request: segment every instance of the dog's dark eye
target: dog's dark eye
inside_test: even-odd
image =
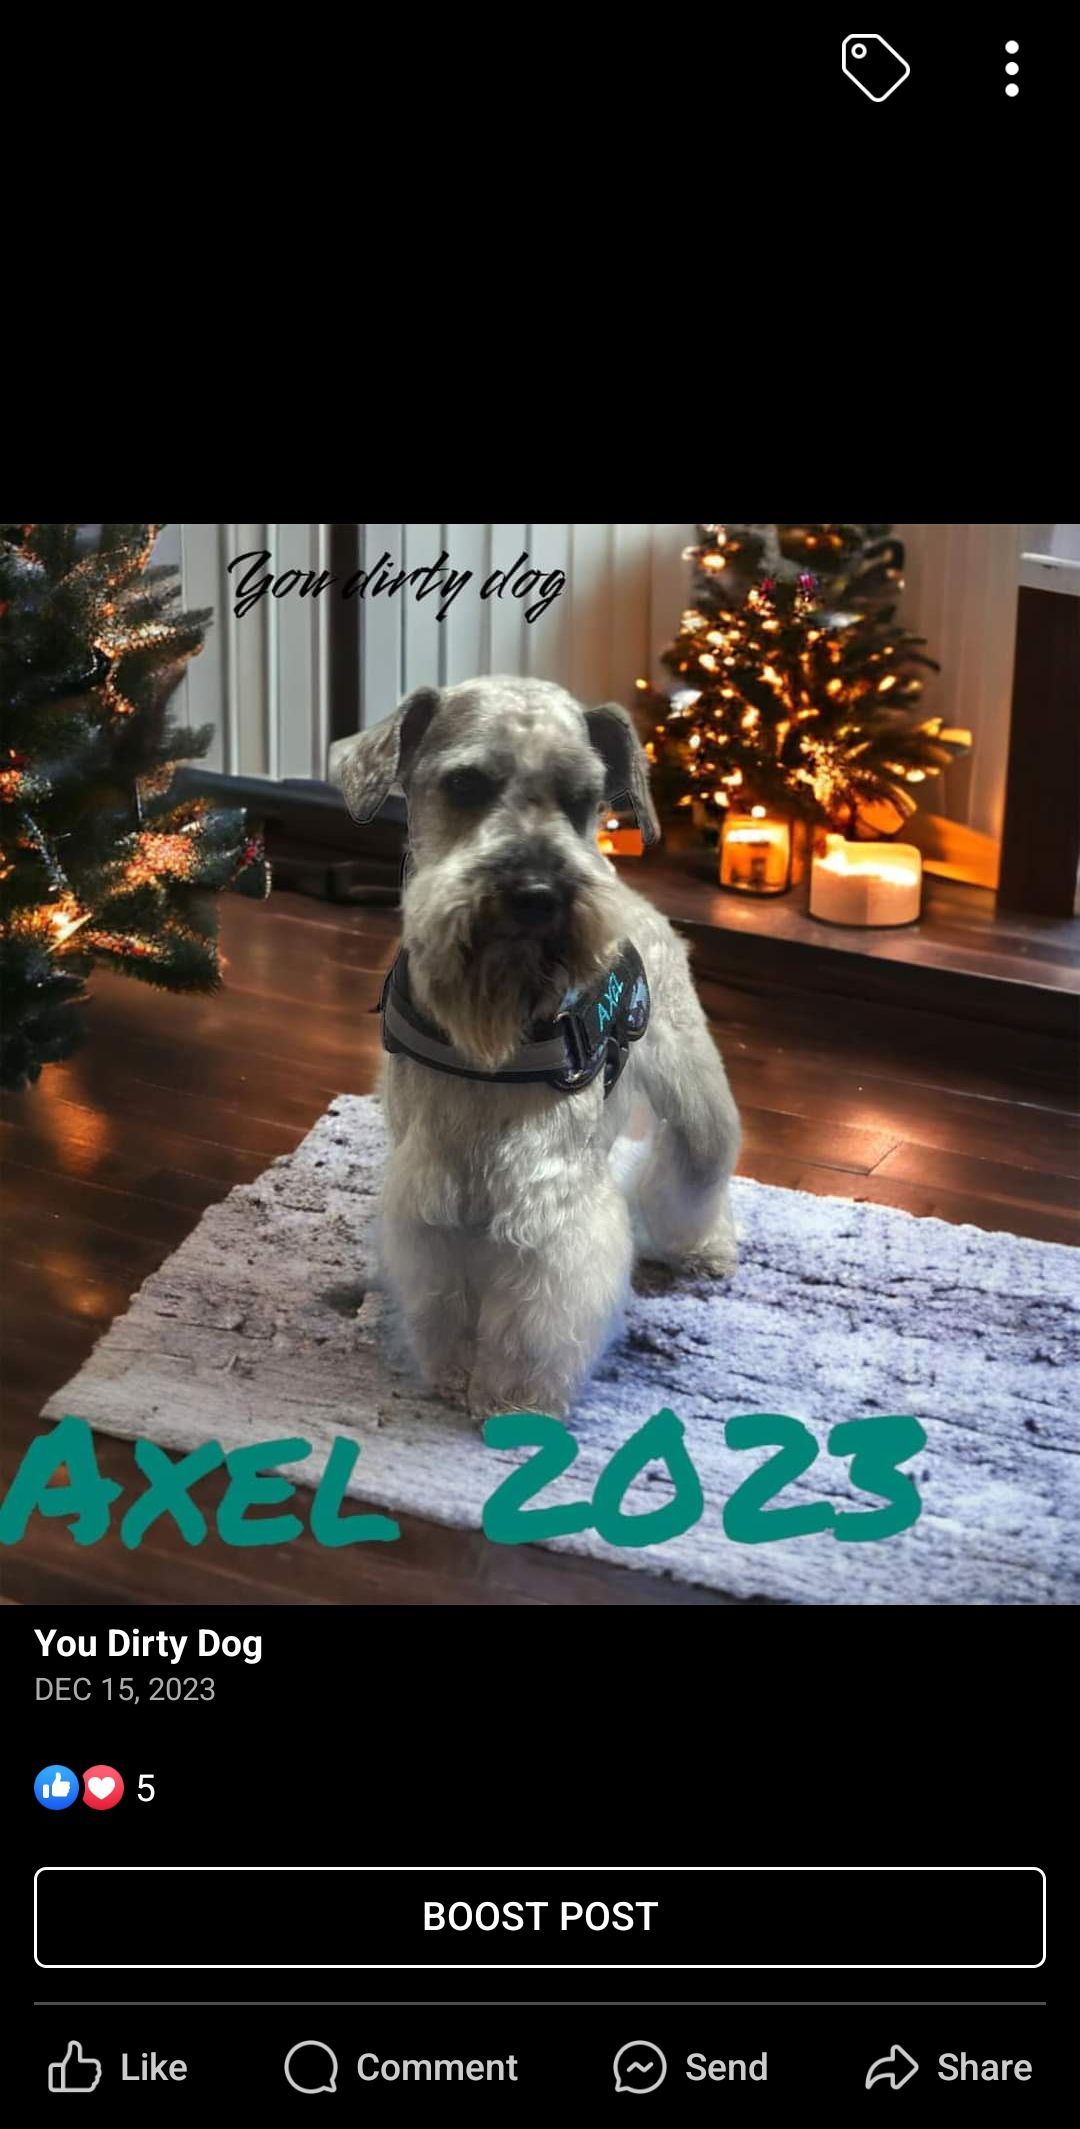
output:
[[[478,810],[490,804],[496,795],[498,788],[497,780],[481,769],[464,767],[450,772],[443,782],[443,791],[453,805],[464,810]]]
[[[576,831],[582,833],[596,814],[598,802],[593,792],[586,787],[566,786],[558,790],[558,800],[561,808]]]

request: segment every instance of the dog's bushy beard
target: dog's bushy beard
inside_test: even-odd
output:
[[[403,899],[404,942],[408,950],[410,981],[416,1002],[479,1070],[496,1071],[512,1056],[534,1021],[551,1017],[570,988],[589,986],[599,975],[620,935],[616,882],[590,868],[574,879],[565,916],[554,931],[540,935],[512,928],[497,894],[479,891],[474,881],[449,882],[437,867],[414,876]]]

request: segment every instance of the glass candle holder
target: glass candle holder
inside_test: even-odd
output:
[[[914,923],[920,915],[922,887],[922,856],[916,846],[893,843],[851,842],[836,834],[826,836],[824,851],[813,858],[809,908],[812,916],[830,924],[868,928],[888,928]]]
[[[644,842],[641,830],[635,826],[626,824],[617,817],[611,816],[601,821],[598,833],[598,847],[604,856],[642,857],[644,852]]]
[[[798,837],[792,822],[784,817],[769,814],[765,806],[754,806],[748,812],[726,814],[720,829],[719,882],[722,887],[736,891],[766,895],[787,893],[798,874]]]

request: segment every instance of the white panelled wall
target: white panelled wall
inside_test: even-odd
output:
[[[228,773],[273,777],[323,777],[329,738],[329,601],[332,589],[319,598],[265,597],[239,619],[234,612],[238,582],[253,564],[248,561],[229,573],[227,565],[237,557],[269,551],[273,560],[259,574],[298,570],[303,575],[328,569],[329,526],[317,524],[186,524],[166,527],[154,558],[180,563],[186,605],[213,609],[214,620],[202,652],[192,661],[176,712],[192,725],[212,723],[215,737],[204,764]]]
[[[946,723],[972,730],[972,753],[948,769],[939,783],[929,786],[928,808],[998,840],[1003,822],[1017,620],[1020,562],[1025,528],[1018,524],[931,524],[897,525],[907,550],[903,617],[916,633],[927,638],[926,651],[942,666],[939,674],[928,674],[924,698],[926,711],[943,715]]]
[[[683,551],[697,536],[694,524],[386,524],[361,525],[361,567],[372,568],[387,554],[395,569],[427,566],[448,549],[451,567],[475,572],[440,624],[437,595],[419,602],[408,593],[349,601],[359,635],[361,687],[354,725],[377,723],[416,685],[451,683],[478,673],[505,671],[557,679],[584,701],[632,700],[638,674],[663,679],[658,656],[675,633],[687,590]],[[329,526],[316,524],[186,524],[165,529],[158,556],[182,563],[187,603],[214,608],[215,622],[205,648],[189,669],[182,715],[216,726],[209,765],[232,772],[273,777],[322,777],[330,731],[328,623],[336,585],[319,598],[265,597],[239,620],[234,613],[236,586],[250,562],[227,574],[232,558],[270,548],[269,573],[328,569]],[[944,668],[927,683],[926,706],[974,732],[973,757],[952,769],[934,794],[934,809],[994,837],[1000,835],[1007,754],[1021,536],[1020,525],[921,524],[896,527],[909,552],[903,614]],[[479,587],[493,570],[510,566],[525,551],[542,576],[564,570],[567,589],[531,624],[523,616],[534,599],[479,599]]]

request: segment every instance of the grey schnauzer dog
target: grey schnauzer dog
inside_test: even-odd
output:
[[[330,769],[356,819],[370,820],[394,785],[407,796],[412,860],[402,902],[410,1004],[468,1073],[437,1069],[416,1054],[388,1054],[381,1091],[391,1144],[379,1223],[383,1268],[414,1353],[433,1391],[467,1405],[478,1418],[520,1410],[564,1417],[620,1319],[636,1253],[704,1275],[730,1274],[737,1256],[728,1190],[739,1142],[738,1111],[692,983],[685,946],[650,902],[630,889],[597,847],[598,807],[629,798],[648,842],[660,834],[648,786],[648,762],[627,712],[615,705],[585,710],[557,684],[500,676],[412,694],[390,720],[332,747]],[[535,1025],[556,1019],[568,995],[587,995],[626,940],[643,962],[652,999],[647,1029],[625,1052],[625,1066],[607,1095],[604,1072],[575,1088],[497,1077]]]

